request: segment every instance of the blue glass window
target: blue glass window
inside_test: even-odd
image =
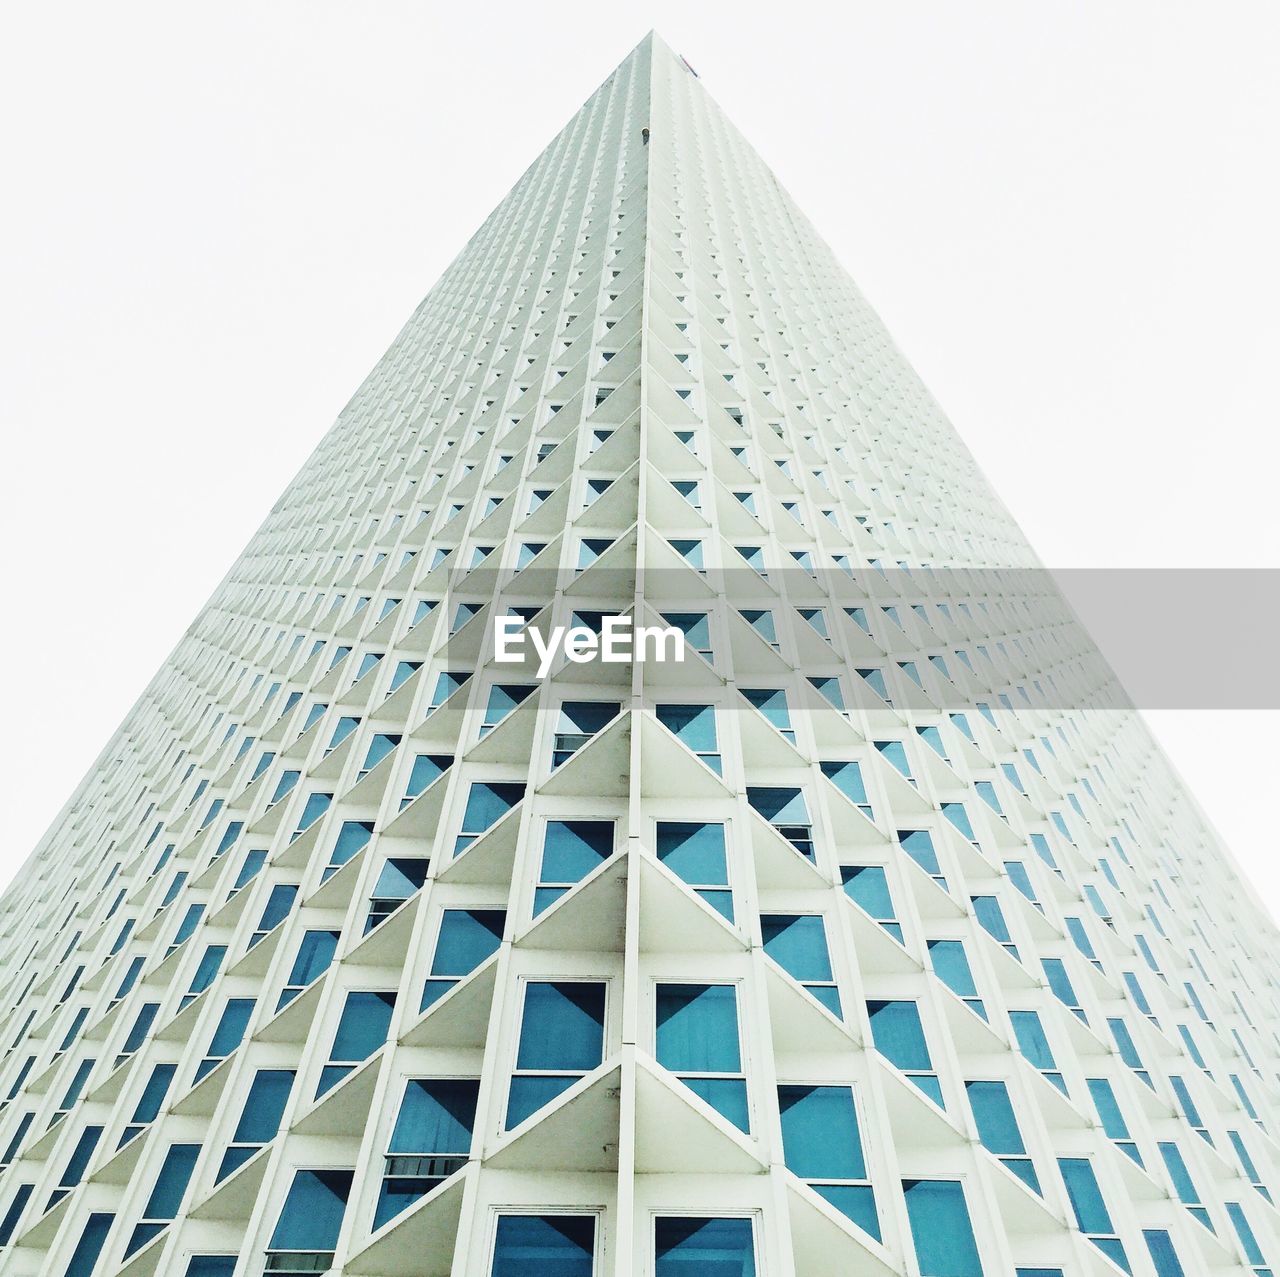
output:
[[[141,1047],[159,1010],[159,1003],[144,1003],[141,1007],[115,1061],[116,1067]],[[67,1041],[61,1049],[64,1050],[71,1044]]]
[[[252,1156],[256,1151],[275,1138],[295,1079],[293,1070],[264,1069],[257,1072],[251,1085],[240,1117],[217,1173],[219,1183]]]
[[[1114,1228],[1090,1162],[1084,1158],[1059,1158],[1058,1163],[1079,1230],[1110,1259],[1126,1272],[1131,1272],[1124,1248]]]
[[[971,902],[978,922],[1016,961],[1019,957],[1017,949],[1013,942],[997,897],[993,895],[971,896]]]
[[[1144,1165],[1136,1144],[1132,1138],[1122,1114],[1110,1080],[1105,1078],[1089,1078],[1087,1085],[1105,1134],[1128,1156],[1140,1166]]]
[[[830,961],[823,919],[818,915],[768,915],[760,917],[764,951],[838,1019],[841,1015],[841,1004]]]
[[[1198,1221],[1212,1232],[1214,1231],[1207,1209],[1202,1204],[1202,1200],[1192,1179],[1184,1158],[1177,1144],[1171,1141],[1159,1141],[1158,1148],[1178,1198]]]
[[[717,823],[685,822],[658,822],[656,832],[656,852],[659,860],[708,904],[730,922],[734,920],[732,893],[729,887],[724,825]]]
[[[7,1246],[15,1231],[35,1186],[28,1183],[19,1185],[0,1223],[0,1247]]]
[[[227,951],[227,945],[207,945],[198,964],[188,991],[180,1001],[179,1008],[183,1008],[208,988],[215,980]]]
[[[552,768],[561,766],[590,740],[616,718],[620,710],[619,702],[587,701],[567,701],[561,704],[553,743]]]
[[[269,1243],[267,1270],[273,1274],[313,1274],[323,1272],[331,1265],[352,1185],[353,1171],[349,1169],[303,1169],[296,1172]]]
[[[233,1277],[238,1256],[233,1255],[193,1255],[183,1277]]]
[[[943,1104],[941,1086],[933,1068],[917,1005],[913,1000],[874,1000],[867,1004],[875,1048],[941,1108]]]
[[[206,1055],[197,1066],[194,1081],[198,1081],[211,1071],[240,1045],[255,1006],[255,1000],[251,998],[233,998],[228,1001],[207,1049]]]
[[[410,899],[424,885],[429,867],[429,860],[424,857],[393,858],[386,861],[381,868],[371,893],[369,913],[364,926],[365,935],[371,931],[388,917],[406,900]]]
[[[476,1079],[409,1079],[385,1158],[385,1170],[374,1218],[374,1229],[379,1228],[463,1167],[470,1152],[479,1085]]]
[[[254,932],[250,939],[248,947],[252,948],[281,923],[290,914],[299,889],[296,884],[274,884],[272,888],[262,915]]]
[[[1180,1075],[1170,1075],[1169,1080],[1180,1108],[1188,1124],[1204,1139],[1212,1145],[1213,1140],[1200,1114],[1186,1082]]]
[[[711,1218],[688,1216],[668,1216],[655,1219],[655,1277],[756,1277],[752,1221],[746,1217]]]
[[[1254,1266],[1256,1277],[1271,1277],[1270,1270],[1259,1266],[1265,1264],[1265,1260],[1255,1235],[1240,1203],[1226,1202],[1225,1208],[1245,1252],[1247,1261]]]
[[[153,1069],[140,1097],[129,1124],[124,1130],[118,1148],[122,1146],[143,1130],[145,1126],[155,1119],[163,1103],[176,1070],[176,1064],[157,1064]]]
[[[495,684],[491,688],[479,735],[483,736],[490,732],[532,694],[535,689],[533,684]]]
[[[268,805],[273,806],[288,794],[298,782],[301,773],[297,770],[287,770],[282,773],[276,789]]]
[[[328,809],[332,802],[333,793],[313,792],[308,795],[296,829],[291,837],[291,841],[297,838],[320,819]]]
[[[958,802],[946,802],[941,805],[942,813],[961,834],[973,845],[978,848],[978,842],[973,830],[968,814],[963,804]]]
[[[1272,1201],[1271,1193],[1263,1183],[1255,1164],[1241,1135],[1238,1131],[1231,1130],[1227,1132],[1243,1171],[1253,1186],[1268,1202]]]
[[[373,832],[373,822],[365,821],[346,821],[341,826],[327,864],[322,874],[322,881],[325,880],[358,854],[368,844]]]
[[[1021,861],[1004,861],[1004,868],[1009,879],[1020,893],[1039,910],[1043,913],[1043,907],[1039,902],[1025,863]]]
[[[455,856],[463,851],[511,810],[524,796],[525,788],[524,784],[494,782],[474,782],[471,787],[464,812],[461,828],[455,842],[454,851]]]
[[[201,1146],[197,1144],[175,1144],[170,1146],[158,1173],[153,1190],[126,1248],[126,1256],[131,1254],[149,1241],[167,1226],[177,1214],[191,1177]]]
[[[264,849],[255,849],[246,853],[244,861],[232,888],[232,894],[239,890],[254,878],[264,865],[267,853]]]
[[[897,836],[899,844],[906,855],[944,891],[948,890],[946,879],[941,869],[936,850],[930,832],[923,830],[897,830]]]
[[[841,870],[842,885],[846,894],[873,919],[901,944],[903,939],[902,927],[897,920],[888,884],[885,867],[878,865],[842,865]]]
[[[444,910],[430,972],[424,988],[419,1010],[424,1011],[490,957],[499,947],[505,927],[505,910]]]
[[[781,836],[810,861],[814,859],[812,827],[803,792],[800,788],[748,786],[747,795],[749,805],[774,827]]]
[[[112,1213],[95,1212],[90,1214],[68,1264],[64,1277],[91,1277],[115,1217]]]
[[[1179,1260],[1170,1235],[1166,1230],[1145,1229],[1143,1234],[1157,1277],[1185,1277],[1185,1272]]]
[[[875,749],[902,777],[914,785],[915,781],[904,742],[900,740],[878,740],[873,742]]]
[[[469,671],[458,672],[452,671],[442,671],[439,675],[431,698],[427,713],[431,712],[436,709],[467,683],[471,676]]]
[[[881,1239],[874,1198],[867,1174],[852,1090],[849,1086],[815,1086],[783,1085],[778,1088],[785,1161],[788,1168],[871,1236]]]
[[[414,759],[404,797],[400,801],[399,807],[401,811],[422,793],[452,765],[454,757],[447,755],[418,755]]]
[[[34,1118],[34,1112],[27,1112],[21,1117],[5,1151],[0,1159],[0,1166],[6,1167],[12,1163],[29,1129]]]
[[[982,1001],[978,995],[963,943],[958,940],[935,940],[928,943],[929,956],[934,971],[942,982],[976,1014],[985,1021],[988,1017]]]
[[[749,1130],[747,1093],[739,1040],[736,990],[732,984],[659,984],[656,995],[656,1056],[659,1063],[677,1076],[687,1087],[741,1129]]]
[[[983,1271],[974,1236],[962,1184],[952,1180],[904,1180],[903,1188],[920,1277],[982,1277]]]
[[[837,676],[825,676],[821,677],[810,677],[808,681],[832,707],[842,713],[847,709],[840,680]]]
[[[56,1188],[50,1197],[45,1209],[49,1210],[83,1179],[86,1168],[95,1151],[103,1130],[101,1126],[94,1125],[84,1128],[67,1162]]]
[[[392,733],[375,733],[371,739],[368,751],[359,771],[357,779],[363,778],[398,747],[402,739],[401,735]],[[398,685],[393,678],[392,691]],[[402,667],[409,663],[401,662]],[[408,672],[412,672],[413,666]]]
[[[550,1215],[500,1214],[497,1224],[491,1277],[591,1277],[594,1271],[595,1217],[590,1215],[557,1214]]]
[[[537,916],[598,867],[614,853],[614,823],[610,821],[578,820],[554,820],[548,822],[545,831],[539,879],[535,887],[533,915]]]
[[[874,820],[872,807],[868,798],[859,763],[855,761],[825,761],[821,763],[822,774],[869,820]]]
[[[1027,1155],[1006,1083],[999,1080],[966,1082],[966,1092],[973,1114],[981,1143],[987,1151],[998,1157],[1002,1164],[1038,1195],[1041,1191],[1032,1161]]]
[[[1067,930],[1077,949],[1100,971],[1104,970],[1102,962],[1098,958],[1082,919],[1072,916],[1064,919]]]
[[[773,613],[768,610],[750,609],[740,612],[743,618],[761,638],[776,650],[780,650]]]
[[[180,923],[168,948],[169,953],[185,942],[194,932],[206,908],[203,904],[191,904],[187,909]]]
[[[785,690],[779,689],[755,689],[743,688],[742,694],[787,741],[795,744],[795,733],[791,723]]]
[[[1143,1066],[1129,1027],[1123,1018],[1115,1017],[1107,1021],[1118,1051],[1124,1063],[1133,1070],[1144,1083],[1154,1089],[1154,1085],[1148,1072]]]
[[[708,661],[714,659],[710,638],[709,616],[705,613],[678,612],[662,614],[662,618],[667,624],[680,630],[687,644]]]
[[[278,1011],[324,973],[331,963],[339,940],[339,933],[331,931],[308,930],[304,934],[286,986],[281,993],[276,1009]]]
[[[1066,1084],[1062,1074],[1058,1071],[1053,1053],[1038,1013],[1034,1011],[1010,1011],[1010,1020],[1019,1049],[1024,1058],[1063,1094],[1067,1094]]]
[[[1049,987],[1056,997],[1066,1006],[1084,1023],[1088,1023],[1087,1017],[1075,992],[1064,962],[1058,958],[1043,958],[1042,965]]]
[[[214,854],[215,859],[224,854],[235,842],[243,831],[244,821],[231,821],[226,828]]]
[[[718,775],[722,773],[722,762],[719,750],[714,707],[710,705],[678,704],[660,704],[655,707],[655,713],[659,722],[670,731],[689,749]]]
[[[95,1059],[90,1058],[82,1060],[72,1078],[69,1086],[52,1120],[50,1125],[57,1121],[76,1104],[90,1075],[96,1063]]]
[[[603,1062],[606,985],[600,982],[532,981],[526,985],[516,1067],[512,1077],[505,1126],[513,1129]]]
[[[348,993],[336,1032],[328,1063],[323,1068],[316,1094],[317,1099],[333,1087],[385,1044],[396,999],[396,991],[353,991]]]

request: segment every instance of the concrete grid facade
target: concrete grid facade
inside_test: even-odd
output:
[[[0,1271],[11,1277],[326,1272],[375,1277],[814,1274],[1267,1274],[1276,1250],[1277,934],[958,439],[831,253],[682,61],[651,36],[623,62],[523,176],[427,297],[279,501],[0,902]],[[679,627],[689,645],[684,662],[557,664],[550,677],[492,659],[495,616],[514,609],[534,626],[620,614]]]

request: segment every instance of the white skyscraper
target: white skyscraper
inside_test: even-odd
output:
[[[680,58],[651,36],[624,61],[538,158],[451,265],[288,488],[0,902],[0,1272],[6,1277],[245,1277],[333,1272],[356,1277],[991,1277],[1268,1275],[1277,1256],[1278,931],[1236,872],[959,440],[830,252]],[[595,637],[636,648],[651,627],[645,659],[587,658]]]

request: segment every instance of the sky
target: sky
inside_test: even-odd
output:
[[[6,7],[0,29],[0,420],[6,444],[0,519],[7,623],[0,627],[8,728],[0,743],[0,884],[19,866],[280,493],[440,272],[551,137],[651,26],[685,57],[848,267],[1049,567],[1278,568],[1276,347],[1280,346],[1280,8],[1272,3],[1076,0],[867,3],[490,3],[479,9],[402,0],[206,4],[64,2]],[[1270,843],[1279,715],[1274,709],[1162,709],[1147,716],[1157,736],[1271,908],[1280,915],[1280,863]],[[1168,625],[1213,637],[1213,621],[1190,605]],[[1221,636],[1188,670],[1236,656]],[[1109,652],[1106,616],[1077,606]]]

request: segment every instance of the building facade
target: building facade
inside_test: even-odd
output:
[[[954,433],[831,253],[680,58],[650,36],[615,70],[513,188],[429,294],[257,532],[0,902],[0,1271],[8,1277],[225,1277],[332,1272],[359,1277],[725,1277],[1268,1274],[1276,1254],[1277,934]],[[551,648],[555,627],[611,634],[631,625],[632,659]],[[678,638],[639,657],[638,626]]]

